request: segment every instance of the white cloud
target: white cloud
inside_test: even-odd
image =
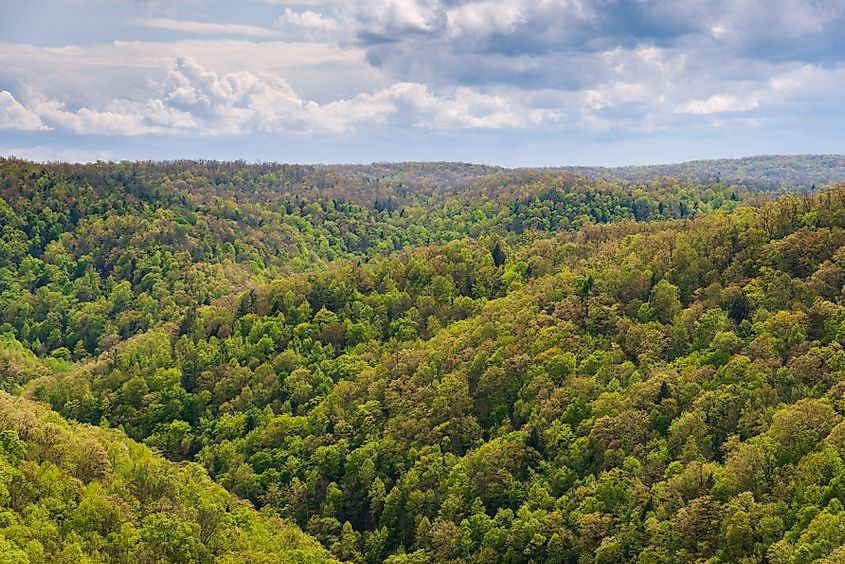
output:
[[[267,133],[296,132],[326,132],[343,133],[362,125],[390,121],[415,127],[444,129],[479,128],[520,128],[538,124],[553,117],[550,112],[525,107],[505,97],[484,94],[469,88],[458,88],[452,96],[436,96],[424,85],[416,83],[399,83],[371,94],[365,93],[349,98],[322,104],[300,97],[287,82],[276,76],[242,72],[220,75],[204,69],[189,59],[180,59],[169,77],[163,99],[189,106],[194,115],[206,116],[208,122],[206,131],[218,135],[245,134],[256,131]]]
[[[378,0],[371,2],[360,2],[355,8],[355,14],[361,31],[367,34],[375,36],[393,37],[398,34],[432,32],[436,30],[443,15],[441,3],[437,0]]]
[[[340,23],[336,20],[332,18],[310,10],[299,12],[286,8],[282,16],[276,20],[276,26],[292,26],[300,29],[310,36],[321,34],[327,34],[340,31],[341,27]]]
[[[677,111],[680,113],[685,113],[702,115],[718,113],[735,112],[743,112],[755,109],[760,106],[760,99],[755,95],[745,98],[741,98],[733,95],[715,94],[706,99],[693,100],[679,107]]]
[[[513,97],[485,94],[466,87],[458,88],[453,95],[444,97],[434,95],[427,86],[417,83],[399,83],[377,93],[361,95],[349,101],[336,102],[326,108],[331,114],[352,116],[353,120],[362,122],[391,116],[412,126],[433,129],[519,129],[538,126],[557,121],[560,117],[550,110],[526,106],[516,101]]]
[[[560,116],[548,109],[531,107],[518,102],[518,96],[486,94],[467,87],[459,87],[451,94],[437,95],[420,83],[397,83],[379,90],[321,104],[302,96],[284,79],[273,73],[241,71],[217,73],[186,57],[179,57],[161,80],[149,83],[148,98],[116,98],[101,106],[88,104],[70,108],[65,101],[33,92],[29,104],[31,118],[81,134],[136,136],[148,134],[177,134],[193,136],[238,136],[256,133],[275,134],[340,134],[385,123],[396,126],[426,129],[516,129],[556,122]]]
[[[269,133],[319,128],[317,111],[320,107],[315,103],[302,99],[285,80],[277,76],[240,71],[220,75],[204,68],[190,58],[179,58],[164,83],[159,86],[162,99],[183,109],[191,115],[202,121],[202,129],[205,134],[216,135],[240,135],[255,132]]]
[[[249,25],[191,21],[162,18],[134,18],[129,22],[138,26],[207,35],[238,35],[268,38],[278,36],[278,31],[270,28]]]
[[[137,135],[166,132],[169,128],[147,122],[144,107],[124,100],[112,102],[108,107],[98,110],[82,107],[74,111],[68,110],[63,102],[54,99],[36,98],[30,104],[31,108],[44,120],[58,127],[67,129],[79,134],[120,135]],[[151,104],[153,110],[160,109]]]
[[[24,131],[37,131],[49,129],[36,114],[31,111],[18,102],[10,92],[4,90],[0,92],[0,129],[14,129]]]
[[[513,31],[516,24],[526,21],[522,6],[517,2],[503,4],[494,0],[474,3],[468,3],[447,11],[447,19],[450,36],[458,36],[466,34],[478,34],[507,33]]]

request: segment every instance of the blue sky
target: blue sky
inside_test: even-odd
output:
[[[310,1],[254,0],[4,0],[0,9],[0,154],[47,160],[216,158],[297,162],[359,162],[413,160],[457,160],[506,165],[642,164],[775,153],[845,153],[845,2],[841,0],[447,0]]]

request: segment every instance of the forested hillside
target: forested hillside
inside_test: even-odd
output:
[[[170,463],[144,446],[127,439],[120,431],[68,423],[45,407],[0,391],[0,562],[16,563],[177,562],[183,563],[222,562],[334,562],[327,551],[292,525],[259,512],[212,482],[200,465]],[[57,367],[45,366],[8,337],[2,337],[2,372],[38,369],[46,373]]]
[[[186,561],[185,550],[196,560],[251,561],[332,557],[350,562],[837,562],[845,557],[845,187],[835,184],[816,195],[762,196],[753,183],[700,183],[661,176],[632,183],[549,170],[508,170],[468,165],[293,166],[211,162],[55,164],[0,162],[3,238],[0,247],[0,372],[4,390],[27,398],[0,397],[10,480],[43,467],[61,490],[37,490],[22,501],[5,501],[10,524],[41,514],[57,533],[38,545],[4,531],[9,551],[37,560],[71,550],[113,562],[118,545],[151,561]],[[91,486],[95,497],[127,500],[108,527],[78,525],[68,514],[98,514],[81,507]],[[168,483],[141,499],[137,461],[150,460]],[[204,533],[206,496],[232,516],[217,536]],[[102,445],[104,469],[92,474],[74,458],[89,443]]]
[[[761,156],[736,159],[702,160],[673,164],[609,168],[597,167],[565,167],[559,170],[611,181],[641,182],[663,176],[707,184],[712,183],[738,184],[762,191],[778,191],[789,188],[804,191],[814,191],[845,178],[845,155],[791,155],[787,156]]]
[[[749,193],[731,186],[680,185],[668,179],[632,186],[592,181],[566,174],[535,171],[500,173],[469,165],[407,165],[390,176],[384,167],[340,167],[206,162],[61,164],[44,165],[18,160],[0,160],[0,326],[9,325],[16,337],[38,353],[79,359],[108,350],[118,341],[177,319],[186,311],[283,274],[318,268],[337,258],[374,259],[404,248],[466,238],[486,241],[500,236],[519,244],[551,232],[628,218],[641,220],[686,217],[732,207]]]

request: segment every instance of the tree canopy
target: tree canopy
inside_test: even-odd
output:
[[[0,400],[0,506],[0,553],[33,561],[82,554],[94,561],[113,561],[138,553],[149,561],[306,561],[330,558],[353,562],[792,562],[839,561],[845,535],[845,184],[804,196],[777,190],[767,197],[748,185],[654,178],[635,183],[548,170],[515,171],[446,163],[328,167],[199,162],[73,165],[0,162],[3,232],[0,250],[0,370],[5,391]]]

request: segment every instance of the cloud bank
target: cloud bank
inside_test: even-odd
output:
[[[125,29],[108,42],[53,45],[0,43],[0,130],[30,132],[68,132],[77,135],[119,136],[242,137],[256,134],[318,139],[355,135],[400,136],[402,131],[447,132],[478,131],[508,135],[556,135],[587,139],[623,139],[693,131],[715,134],[730,124],[749,128],[783,127],[827,112],[842,118],[845,84],[845,4],[839,0],[710,0],[633,2],[629,0],[387,0],[340,2],[248,2],[238,13],[213,0],[198,0],[199,10],[145,3],[145,8],[126,8]]]

